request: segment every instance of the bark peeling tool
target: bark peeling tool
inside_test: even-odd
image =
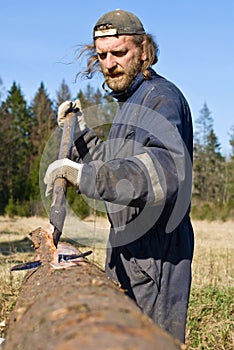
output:
[[[50,210],[50,223],[54,226],[53,239],[54,243],[57,248],[59,239],[62,233],[64,223],[66,214],[66,203],[67,181],[65,178],[57,178],[54,183],[52,198],[52,202]],[[60,146],[59,152],[58,159],[69,158],[71,157],[71,153],[72,149],[73,141],[75,126],[77,121],[77,117],[75,112],[67,114],[64,124],[62,136]]]

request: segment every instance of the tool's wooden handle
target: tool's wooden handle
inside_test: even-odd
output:
[[[62,232],[66,214],[66,197],[67,183],[66,179],[62,178],[55,179],[53,190],[52,203],[50,211],[50,223],[54,226],[54,230],[53,237],[55,246],[57,247],[58,242]],[[73,142],[73,138],[76,121],[76,113],[72,113],[68,115],[67,114],[63,129],[58,159],[70,158]]]

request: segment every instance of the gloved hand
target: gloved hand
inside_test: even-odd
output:
[[[69,113],[73,113],[72,112],[77,114],[77,119],[79,128],[81,132],[86,129],[87,126],[86,123],[84,116],[82,112],[81,104],[79,99],[74,100],[76,101],[66,101],[61,104],[58,109],[57,124],[58,122],[59,127],[63,128],[66,117]]]
[[[58,178],[64,178],[70,183],[74,186],[78,187],[80,182],[81,173],[83,165],[78,163],[74,162],[67,158],[63,159],[57,160],[50,164],[47,170],[44,178],[44,182],[47,186],[45,195],[48,196],[52,193],[53,189],[54,181]]]

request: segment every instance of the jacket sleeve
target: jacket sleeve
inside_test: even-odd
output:
[[[74,142],[74,146],[72,154],[72,160],[84,164],[80,181],[79,191],[89,197],[119,204],[130,204],[134,206],[140,206],[147,201],[148,193],[146,189],[142,190],[143,184],[147,183],[147,179],[149,172],[142,163],[141,159],[142,155],[135,157],[126,157],[127,154],[131,154],[132,150],[129,148],[129,144],[121,148],[120,153],[115,139],[104,142],[100,139],[92,129],[87,129],[85,133]],[[113,149],[118,152],[113,158]],[[122,127],[118,125],[117,128]],[[130,190],[132,190],[130,195]]]
[[[179,192],[182,188],[186,177],[186,157],[190,158],[177,128],[172,123],[167,121],[161,114],[155,113],[149,115],[145,115],[142,121],[147,120],[147,127],[133,125],[131,130],[125,137],[120,144],[114,139],[96,148],[94,153],[89,153],[96,157],[85,163],[82,172],[80,186],[80,192],[92,198],[100,199],[117,204],[139,207],[161,205],[164,203],[172,207],[175,202]],[[116,152],[115,156],[108,159],[107,154]],[[118,125],[117,128],[125,128],[125,125]],[[126,136],[130,134],[133,136],[130,140]],[[99,156],[105,154],[105,158]]]
[[[89,163],[92,161],[98,160],[105,159],[105,145],[103,141],[97,135],[94,131],[95,130],[87,128],[83,134],[76,139],[75,138],[74,143],[72,151],[72,155],[71,159],[74,161],[81,163]]]

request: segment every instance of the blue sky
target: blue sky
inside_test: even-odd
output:
[[[80,68],[76,62],[69,64],[74,58],[76,45],[90,43],[92,39],[92,28],[99,17],[106,12],[119,8],[133,12],[141,19],[147,32],[153,34],[159,45],[160,49],[159,62],[154,67],[157,72],[175,83],[182,91],[188,100],[195,121],[205,101],[212,114],[214,121],[214,130],[221,144],[224,155],[228,155],[229,149],[230,128],[234,123],[234,63],[234,0],[228,0],[148,0],[122,1],[114,0],[82,1],[68,0],[64,1],[46,0],[35,1],[23,0],[1,0],[0,15],[0,74],[6,93],[10,88],[14,80],[19,85],[28,103],[32,100],[42,81],[51,99],[55,99],[55,93],[64,78],[74,95],[88,83],[78,80],[75,84],[75,76]],[[95,87],[101,85],[101,81],[96,80],[88,82]]]

